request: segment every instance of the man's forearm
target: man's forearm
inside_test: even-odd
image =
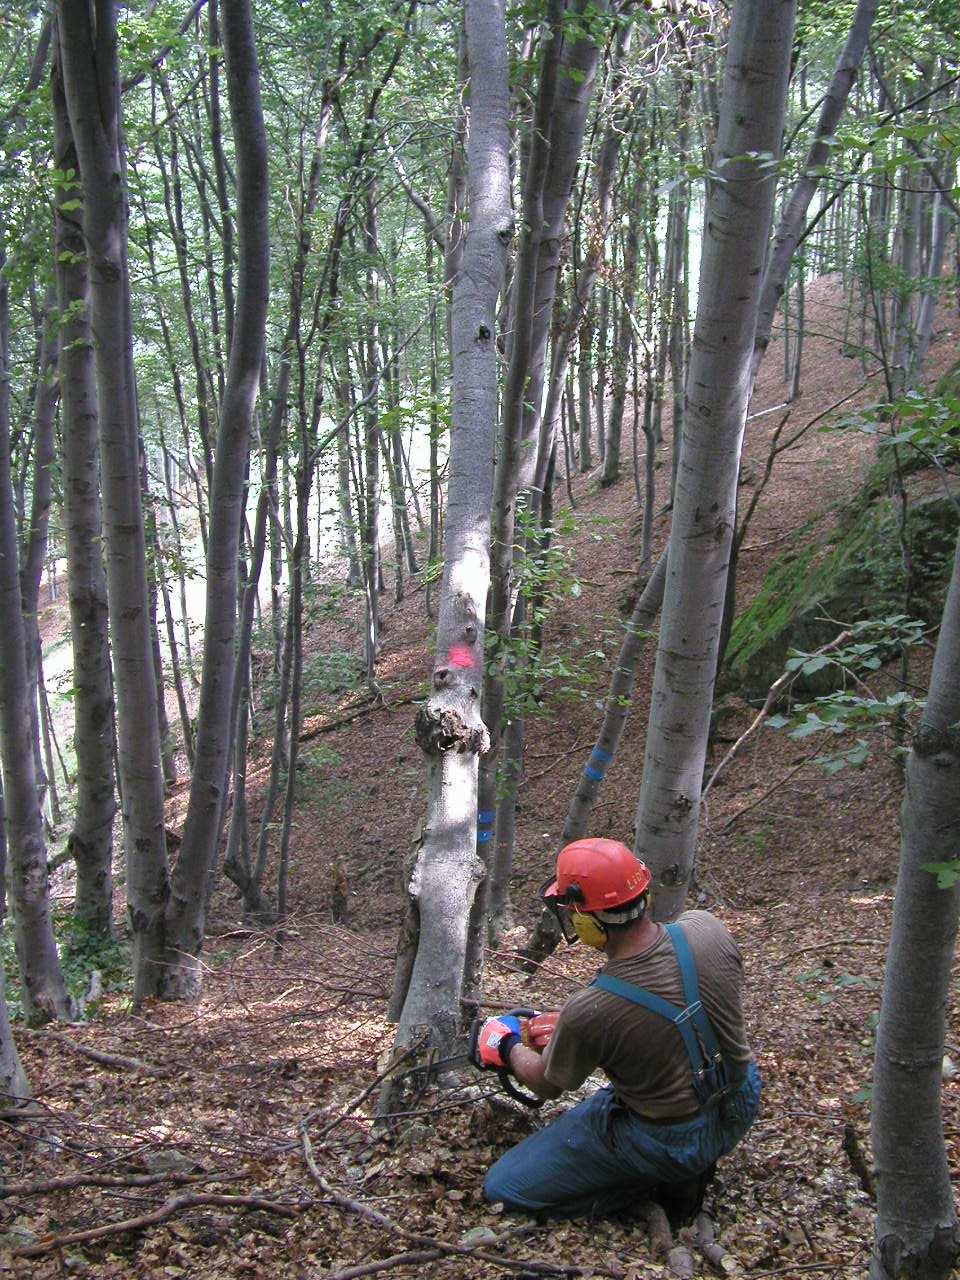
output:
[[[558,1097],[563,1091],[545,1080],[543,1060],[541,1054],[521,1044],[516,1044],[510,1052],[509,1063],[510,1070],[519,1081],[539,1097],[549,1099]]]

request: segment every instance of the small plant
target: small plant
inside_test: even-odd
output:
[[[93,931],[83,922],[66,912],[55,912],[53,919],[54,933],[57,941],[61,967],[69,994],[78,999],[86,995],[90,988],[91,976],[95,970],[100,973],[100,988],[103,993],[127,991],[130,987],[132,979],[128,944],[120,938],[108,937]],[[0,930],[0,961],[3,965],[6,983],[6,1000],[11,1020],[23,1020],[22,995],[12,927],[8,920]],[[90,1002],[86,1006],[87,1014],[95,1010],[96,1005]]]

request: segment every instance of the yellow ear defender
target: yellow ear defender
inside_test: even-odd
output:
[[[574,910],[571,914],[571,922],[579,940],[587,945],[597,949],[604,949],[607,937],[607,930],[603,925],[594,915]]]

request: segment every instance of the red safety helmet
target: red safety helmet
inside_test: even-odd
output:
[[[558,855],[556,879],[542,890],[542,896],[586,912],[607,912],[634,901],[646,891],[651,881],[650,870],[622,842],[604,838],[584,838],[566,845]]]

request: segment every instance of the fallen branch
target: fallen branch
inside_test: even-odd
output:
[[[437,1248],[393,1255],[387,1258],[373,1262],[349,1267],[340,1271],[325,1273],[320,1280],[353,1280],[404,1265],[414,1265],[438,1260],[444,1256],[443,1251]]]
[[[242,1175],[221,1173],[191,1174],[170,1171],[161,1173],[123,1176],[86,1173],[59,1177],[37,1182],[8,1183],[0,1186],[0,1199],[46,1194],[87,1186],[104,1187],[148,1187],[164,1182],[171,1182],[180,1185],[214,1181],[221,1182],[232,1180]]]
[[[13,1249],[10,1254],[15,1257],[33,1257],[61,1248],[140,1230],[160,1223],[177,1214],[193,1208],[206,1206],[249,1209],[256,1209],[291,1219],[297,1217],[305,1205],[290,1205],[255,1196],[234,1196],[203,1193],[185,1195],[172,1198],[152,1212],[85,1230],[44,1237],[34,1244]]]
[[[318,1140],[324,1137],[359,1107],[373,1092],[382,1081],[394,1073],[399,1066],[420,1052],[424,1044],[419,1041],[407,1049],[397,1058],[393,1060],[359,1093],[352,1098],[335,1118],[326,1124],[317,1136]],[[299,1124],[305,1139],[309,1142],[306,1132],[307,1121],[315,1117],[307,1116]],[[325,1108],[319,1115],[326,1115],[331,1108]]]
[[[100,1051],[81,1044],[65,1034],[45,1028],[18,1028],[18,1034],[38,1035],[50,1039],[101,1065],[124,1070],[135,1071],[158,1078],[166,1078],[170,1073],[166,1068],[134,1058]]]

